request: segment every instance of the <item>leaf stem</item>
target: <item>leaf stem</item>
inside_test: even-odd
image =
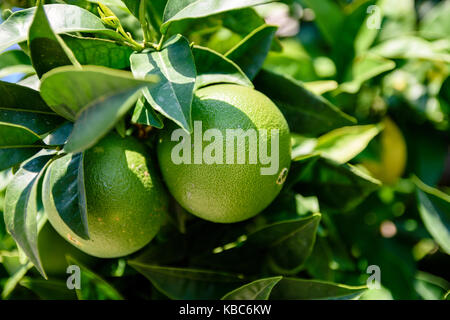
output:
[[[161,48],[165,39],[165,34],[162,34],[162,35],[158,44],[156,48],[157,51],[161,50]]]
[[[152,40],[150,40],[149,30],[149,26],[148,22],[146,18],[146,12],[145,1],[143,0],[140,1],[139,12],[139,19],[143,33],[144,41],[144,45]]]

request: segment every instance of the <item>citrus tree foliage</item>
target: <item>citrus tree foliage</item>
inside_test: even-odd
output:
[[[0,290],[2,299],[355,299],[359,298],[406,299],[444,299],[450,290],[448,269],[450,249],[450,80],[449,1],[413,0],[316,1],[310,0],[273,1],[267,0],[107,0],[25,1],[1,1],[3,21],[0,25],[0,236]],[[82,261],[70,254],[63,263],[81,266],[81,289],[67,290],[64,273],[56,276],[47,269],[44,252],[37,239],[48,218],[42,204],[42,190],[47,188],[44,176],[50,165],[66,173],[50,192],[62,221],[79,237],[89,240],[83,154],[111,131],[136,136],[154,150],[158,130],[171,121],[190,133],[192,129],[191,109],[196,89],[220,83],[232,83],[257,89],[274,101],[288,122],[291,131],[292,163],[285,186],[273,203],[255,218],[234,224],[216,224],[193,217],[172,200],[169,217],[153,242],[133,255],[117,259]],[[380,267],[382,290],[367,290],[368,266]]]

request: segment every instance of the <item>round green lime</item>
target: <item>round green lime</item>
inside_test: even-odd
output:
[[[176,125],[170,123],[162,130],[157,149],[158,160],[164,180],[171,194],[186,210],[203,219],[220,223],[232,223],[248,219],[259,213],[271,203],[281,190],[290,166],[291,145],[288,125],[283,115],[274,103],[262,93],[248,87],[227,84],[206,87],[197,91],[192,104],[192,117],[194,129],[186,143],[191,145],[182,152],[179,145],[186,137],[176,139],[182,135]],[[243,139],[239,140],[228,134],[231,129],[241,130]],[[222,147],[222,156],[219,148],[212,151],[211,144],[217,140]],[[181,163],[178,157],[183,158],[189,148],[191,153],[190,162],[186,156]],[[251,132],[256,132],[257,141],[256,146],[252,138]],[[267,153],[259,144],[266,141]],[[244,155],[245,159],[239,163],[238,154]],[[213,161],[207,159],[209,155],[218,157]],[[207,134],[208,130],[216,134],[213,138]],[[234,147],[226,147],[230,141],[234,142]],[[234,159],[234,163],[227,159],[230,155]],[[201,123],[200,136],[198,129]]]
[[[140,249],[151,241],[159,230],[167,211],[168,199],[163,186],[146,148],[134,137],[121,138],[117,133],[111,133],[84,153],[84,175],[89,239],[83,239],[72,231],[58,214],[53,198],[52,189],[55,185],[64,175],[66,170],[61,170],[57,159],[50,165],[46,173],[43,186],[43,203],[50,222],[59,234],[82,251],[94,256],[104,258],[110,258],[128,255]]]

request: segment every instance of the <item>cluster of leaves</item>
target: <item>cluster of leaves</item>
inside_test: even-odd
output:
[[[0,222],[0,286],[3,298],[80,299],[221,299],[348,299],[362,297],[439,299],[448,296],[449,285],[445,279],[450,251],[450,199],[445,164],[449,142],[449,80],[450,48],[448,19],[449,1],[440,3],[385,0],[344,1],[322,0],[283,1],[255,0],[218,1],[200,0],[71,0],[43,5],[42,1],[2,1],[4,21],[0,26],[0,77],[20,73],[24,75],[16,84],[0,80],[0,201],[6,225]],[[37,243],[39,232],[46,221],[40,194],[48,182],[45,173],[50,165],[66,172],[64,180],[51,190],[58,212],[70,228],[81,237],[88,237],[84,188],[83,153],[112,129],[123,135],[139,135],[152,149],[156,130],[170,120],[191,132],[191,103],[196,89],[218,83],[233,83],[256,88],[272,99],[284,114],[292,131],[293,164],[284,188],[275,202],[255,219],[231,225],[214,224],[192,217],[174,202],[167,223],[150,245],[128,258],[101,261],[91,270],[82,264],[82,290],[68,291],[64,279],[44,280],[33,270],[33,266],[46,278]],[[383,129],[380,120],[388,114],[398,123],[406,139],[409,157],[406,174],[393,185],[385,185],[357,164],[375,155]],[[383,290],[364,292],[368,265],[380,266]],[[387,226],[396,231],[393,237],[382,230]],[[16,6],[24,8],[14,12],[7,9]],[[19,49],[2,51],[17,44]],[[277,22],[278,28],[265,22]]]

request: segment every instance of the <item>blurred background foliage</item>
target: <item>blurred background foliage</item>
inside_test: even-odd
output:
[[[382,290],[369,290],[361,297],[368,299],[441,299],[450,291],[449,231],[450,227],[450,79],[450,1],[420,0],[287,0],[250,9],[239,10],[176,24],[170,32],[184,34],[194,43],[225,53],[264,23],[278,25],[277,36],[263,65],[264,72],[275,72],[299,81],[307,88],[323,97],[357,119],[359,125],[368,125],[357,132],[346,128],[323,135],[319,130],[313,133],[293,131],[293,153],[301,161],[294,163],[289,179],[297,179],[293,188],[286,188],[268,209],[250,222],[228,226],[216,225],[193,218],[175,204],[172,218],[180,231],[173,237],[173,224],[169,224],[148,247],[138,254],[137,260],[152,259],[163,265],[179,265],[219,267],[225,271],[242,270],[246,267],[257,268],[244,259],[240,262],[231,259],[229,264],[195,254],[230,242],[229,247],[237,246],[232,240],[243,230],[248,231],[266,223],[284,220],[292,216],[306,216],[319,211],[322,215],[313,251],[302,268],[294,272],[295,276],[355,285],[366,284],[368,265],[378,265],[381,270]],[[75,298],[57,286],[64,288],[64,272],[55,272],[53,286],[41,279],[19,251],[0,218],[0,287],[3,298]],[[77,292],[78,298],[165,298],[164,294],[145,281],[121,259],[81,262],[83,258],[70,253],[91,271],[84,273],[83,292]],[[381,181],[382,185],[366,194],[364,185],[347,184],[345,173],[335,171],[322,182],[319,177],[336,164],[311,156],[311,150],[319,151],[338,162],[349,164]],[[118,1],[102,1],[109,4],[136,39],[142,37],[139,23]],[[28,72],[27,56],[23,55],[15,68],[5,68],[0,64],[0,76],[14,82]],[[10,11],[35,5],[32,0],[4,0],[0,2],[4,19]],[[46,2],[76,4],[97,14],[95,1],[76,0],[58,1]],[[0,208],[11,173],[7,171],[0,174]],[[217,241],[201,232],[195,230],[207,230],[217,236]],[[261,275],[272,274],[266,270],[259,270]],[[343,146],[350,149],[341,154]]]

